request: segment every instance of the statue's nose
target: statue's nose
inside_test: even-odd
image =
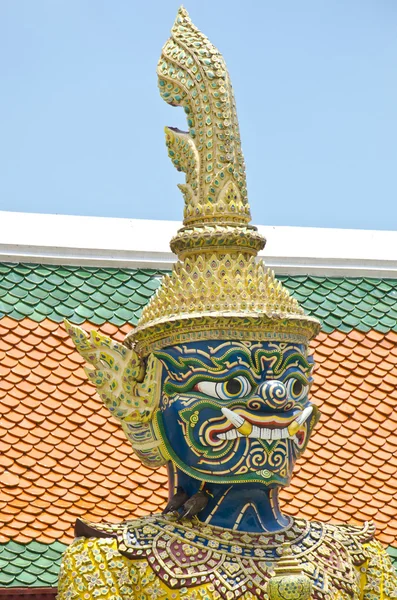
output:
[[[256,395],[247,402],[247,408],[258,411],[265,409],[285,410],[287,405],[290,404],[286,387],[283,383],[277,380],[269,380],[264,382],[258,387]]]

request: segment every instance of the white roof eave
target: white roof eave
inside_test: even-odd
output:
[[[170,269],[176,258],[169,248],[169,242],[181,225],[180,221],[168,221],[8,212],[0,211],[0,262],[81,265],[102,267]],[[275,226],[258,226],[259,231],[267,240],[266,248],[260,254],[266,264],[278,274],[389,278],[397,278],[397,231],[387,231]]]

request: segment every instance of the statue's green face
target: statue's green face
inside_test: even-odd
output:
[[[259,482],[270,487],[288,485],[295,461],[304,450],[318,417],[318,410],[307,401],[311,378],[312,360],[307,358],[305,346],[300,344],[276,342],[254,342],[206,341],[165,348],[156,354],[163,364],[161,411],[157,412],[158,425],[168,453],[178,468],[194,478],[209,482],[221,483]]]

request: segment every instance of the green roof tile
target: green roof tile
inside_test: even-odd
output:
[[[360,318],[356,316],[353,314],[347,314],[344,318],[344,324],[352,328],[358,328],[360,325]]]
[[[40,587],[44,586],[53,587],[57,586],[57,579],[62,553],[66,549],[66,545],[57,542],[50,544],[46,544],[35,541],[25,544],[10,541],[4,544],[0,544],[0,587]]]
[[[300,302],[307,313],[320,319],[324,331],[329,332],[335,329],[348,332],[353,328],[365,332],[371,328],[384,333],[391,330],[397,331],[397,280],[393,279],[384,280],[364,278],[327,278],[313,277],[299,278],[300,286],[295,285],[298,278],[294,277],[280,276],[279,278],[290,291]]]
[[[99,325],[107,321],[119,326],[127,322],[135,323],[143,307],[159,285],[159,277],[163,273],[152,270],[139,270],[47,265],[0,263],[0,316],[7,315],[18,320],[27,316],[37,321],[47,318],[60,323],[65,316],[77,324],[87,320]]]
[[[46,265],[0,263],[0,317],[6,315],[18,320],[28,316],[36,322],[47,318],[60,323],[65,315],[71,322],[78,324],[85,320],[100,325],[107,321],[119,326],[127,322],[135,325],[143,308],[159,285],[162,272],[148,269],[139,270],[89,267]],[[397,280],[384,280],[364,278],[329,278],[297,275],[278,277],[302,305],[307,313],[320,319],[324,331],[330,332],[336,329],[347,332],[354,328],[364,332],[372,328],[380,332],[397,331]]]
[[[9,575],[3,568],[0,572],[0,587],[7,587],[12,586],[13,582],[15,578],[11,575]],[[19,583],[16,585],[20,585]]]
[[[51,318],[51,319],[56,321],[58,320],[53,318],[54,314],[54,308],[55,307],[50,304],[48,305],[44,303],[41,303],[30,316],[30,318],[34,318],[33,315],[36,314],[42,314],[42,318],[41,319],[33,319],[38,321],[42,320],[47,317]]]
[[[37,578],[35,574],[31,573],[27,570],[23,571],[20,571],[18,576],[18,580],[20,583],[21,587],[33,587],[36,582],[37,582]]]
[[[33,307],[28,305],[27,303],[20,301],[19,301],[14,305],[14,310],[21,314],[25,316],[30,316],[34,311]]]

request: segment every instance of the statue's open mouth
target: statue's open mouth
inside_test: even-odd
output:
[[[222,412],[228,422],[220,429],[211,432],[212,439],[231,440],[242,437],[267,440],[294,439],[301,445],[304,439],[305,433],[303,426],[312,413],[313,408],[309,406],[297,414],[282,420],[278,417],[273,417],[268,420],[260,420],[252,415],[243,415],[226,408],[222,408]]]

